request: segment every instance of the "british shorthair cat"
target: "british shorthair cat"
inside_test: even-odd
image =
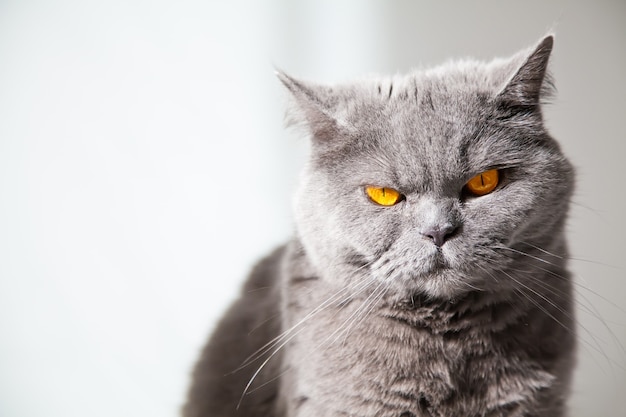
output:
[[[311,158],[305,167],[295,201],[296,233],[292,240],[260,262],[253,270],[240,295],[214,331],[194,371],[192,384],[183,413],[185,417],[290,417],[301,416],[408,417],[565,416],[576,343],[571,281],[566,267],[567,251],[564,229],[573,183],[573,169],[542,122],[542,104],[554,89],[547,70],[554,39],[548,35],[533,48],[493,62],[460,61],[406,75],[324,87],[277,74],[294,99],[288,120],[305,128],[311,139]]]

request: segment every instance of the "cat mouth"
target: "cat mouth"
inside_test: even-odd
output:
[[[450,264],[446,259],[439,247],[438,249],[427,261],[424,266],[424,271],[421,275],[426,277],[431,276],[437,276],[441,274],[451,270],[452,268]]]
[[[398,264],[393,262],[390,257],[386,257],[378,261],[372,268],[374,273],[383,280],[401,282],[405,285],[413,286],[427,285],[439,282],[438,285],[448,281],[455,275],[455,268],[443,251],[438,248],[431,250],[426,253],[422,252],[412,253],[407,262]]]

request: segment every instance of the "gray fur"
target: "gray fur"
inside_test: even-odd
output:
[[[465,61],[403,76],[331,87],[316,86],[278,74],[296,101],[290,120],[307,127],[312,139],[312,154],[295,200],[297,236],[256,266],[239,299],[216,328],[196,368],[184,413],[186,417],[231,416],[395,416],[564,416],[574,359],[575,337],[570,278],[565,265],[567,252],[563,229],[572,190],[573,170],[542,123],[541,103],[552,90],[546,71],[553,40],[550,35],[533,48],[509,59],[483,63]],[[472,198],[463,191],[467,180],[492,167],[503,170],[502,184],[491,194]],[[370,203],[363,190],[366,185],[388,186],[401,191],[406,199],[389,208]],[[424,232],[446,227],[456,230],[439,248]]]

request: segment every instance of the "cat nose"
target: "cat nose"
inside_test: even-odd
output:
[[[421,234],[425,237],[431,240],[437,247],[441,247],[456,231],[457,227],[450,224],[442,226],[436,226],[430,227],[422,231]]]

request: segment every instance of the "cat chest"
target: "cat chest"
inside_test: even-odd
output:
[[[298,415],[400,416],[481,415],[483,411],[517,407],[531,399],[534,393],[550,385],[551,377],[512,352],[502,355],[496,342],[486,335],[458,334],[434,334],[425,329],[417,329],[384,318],[374,317],[324,345],[318,342],[328,334],[329,327],[312,329],[294,344],[291,359],[294,363],[297,383],[292,398],[297,400]]]

